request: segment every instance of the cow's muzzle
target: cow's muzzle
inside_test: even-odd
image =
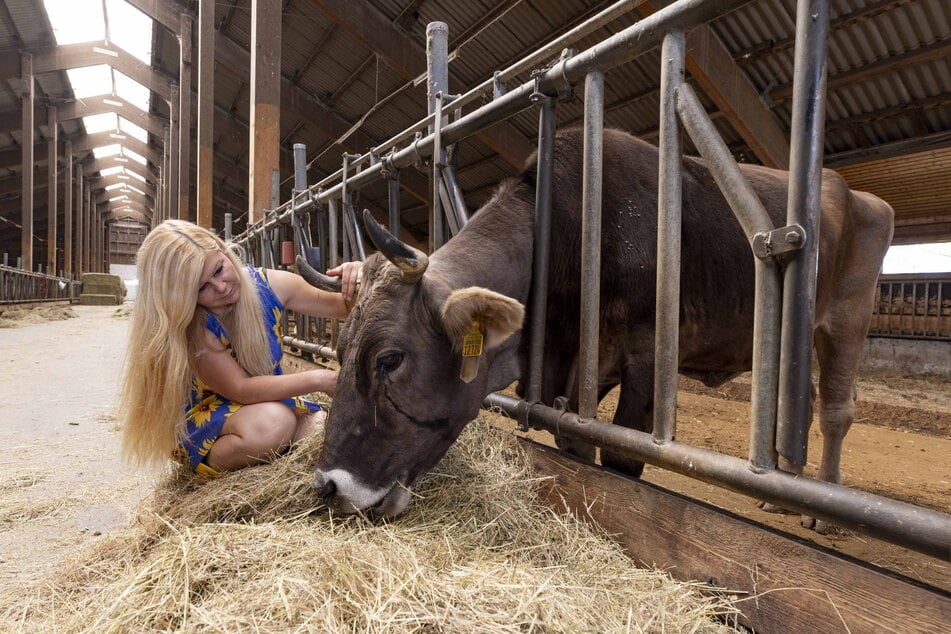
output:
[[[349,472],[341,469],[332,469],[328,471],[317,470],[314,479],[315,492],[331,510],[346,514],[351,514],[364,512],[375,517],[393,518],[405,511],[411,499],[411,490],[397,481],[391,487],[375,488],[366,486]]]

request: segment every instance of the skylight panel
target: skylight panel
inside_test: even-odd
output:
[[[118,119],[118,126],[120,131],[147,144],[148,134],[146,130],[140,126],[120,116]]]
[[[129,148],[123,148],[123,156],[127,157],[132,160],[140,164],[144,165],[147,163],[146,159],[137,153],[128,149]]]
[[[53,31],[57,45],[65,45],[105,39],[105,26],[102,0],[43,0]]]
[[[100,173],[103,176],[108,176],[122,172],[124,168],[121,166],[113,166],[115,167],[106,168],[101,170]]]
[[[113,77],[110,66],[104,65],[97,65],[79,68],[69,69],[66,72],[72,86],[75,96],[80,99],[100,95],[113,93]]]
[[[115,113],[110,112],[84,117],[83,121],[87,134],[92,134],[107,131],[115,131],[118,126],[117,117]]]
[[[93,153],[96,159],[111,156],[117,155],[121,152],[121,147],[117,144],[111,144],[113,145],[102,146],[94,149]]]
[[[140,11],[123,0],[106,0],[109,23],[109,39],[117,45],[146,64],[151,64],[152,24],[152,20]]]
[[[114,71],[116,91],[118,96],[143,111],[148,113],[150,93],[149,89],[135,80],[120,72]]]

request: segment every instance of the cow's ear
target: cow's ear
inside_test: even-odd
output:
[[[520,302],[506,296],[481,287],[468,287],[453,291],[445,301],[441,309],[443,323],[446,333],[455,346],[461,348],[463,340],[472,328],[473,323],[480,323],[480,329],[485,338],[484,345],[487,350],[497,346],[522,327],[524,316],[524,307]]]

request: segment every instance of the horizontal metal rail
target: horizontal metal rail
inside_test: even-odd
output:
[[[551,68],[538,74],[533,81],[526,82],[497,97],[491,102],[442,126],[439,142],[446,145],[458,142],[493,124],[500,122],[534,106],[533,94],[555,95],[582,82],[589,72],[597,70],[605,71],[630,61],[659,46],[668,31],[685,29],[713,19],[747,4],[753,0],[681,0],[646,17],[598,44],[576,55],[564,58]],[[251,235],[280,222],[286,222],[292,214],[308,211],[318,202],[324,204],[331,200],[339,200],[345,191],[352,192],[384,178],[384,171],[415,165],[418,161],[432,156],[436,140],[433,133],[418,138],[407,146],[393,151],[347,178],[345,187],[341,182],[325,188],[310,187],[311,196],[292,205],[288,203],[276,209],[260,221],[251,225],[240,235],[235,237],[235,242],[242,243]]]
[[[909,275],[884,275],[879,278],[879,297],[870,322],[869,337],[906,338],[946,341],[951,341],[951,274],[939,274]]]
[[[696,479],[779,505],[790,510],[828,520],[868,535],[889,541],[947,561],[951,560],[951,515],[834,484],[777,470],[755,471],[747,461],[674,441],[658,444],[651,434],[629,429],[595,419],[583,419],[576,414],[537,404],[531,405],[512,397],[496,393],[486,397],[483,404],[488,409],[498,408],[506,415],[530,426],[548,431],[558,436],[581,440],[600,446],[608,446],[615,452]]]
[[[8,306],[20,304],[71,301],[78,298],[80,286],[79,282],[65,278],[25,270],[0,264],[0,305]]]

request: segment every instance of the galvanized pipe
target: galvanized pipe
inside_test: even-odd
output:
[[[586,418],[596,416],[599,394],[599,347],[602,189],[604,74],[599,70],[594,70],[587,75],[585,82],[583,139],[583,156],[581,266],[581,277],[579,361],[579,414]]]
[[[400,200],[399,171],[393,169],[388,179],[388,204],[389,230],[392,235],[396,236],[400,236]]]
[[[808,431],[812,410],[811,385],[811,361],[815,311],[816,275],[818,260],[818,239],[821,198],[826,66],[829,13],[828,0],[799,0],[797,4],[795,63],[792,104],[791,139],[787,225],[799,224],[805,231],[801,248],[787,265],[785,271],[783,305],[783,329],[781,346],[777,433],[777,451],[793,465],[802,466],[807,462]]]
[[[333,348],[285,335],[281,338],[284,345],[295,348],[332,360],[337,360],[337,356],[336,352]]]
[[[776,453],[775,449],[779,352],[782,298],[781,281],[778,267],[772,258],[755,258],[755,301],[754,315],[750,439],[749,455],[752,468],[760,470],[776,468]],[[677,108],[684,126],[749,240],[757,234],[771,231],[774,226],[760,200],[740,170],[692,88],[684,83],[678,92]]]
[[[662,50],[658,189],[658,216],[655,318],[654,418],[653,435],[655,442],[664,443],[674,440],[676,432],[676,417],[679,356],[679,323],[682,207],[682,145],[676,110],[677,91],[684,84],[685,40],[683,32],[674,30],[664,38]]]
[[[442,167],[442,174],[447,188],[451,197],[452,203],[451,207],[455,216],[455,221],[460,230],[468,223],[469,218],[463,194],[459,186],[455,175],[455,171],[452,165],[447,164]]]
[[[650,434],[593,419],[582,420],[579,415],[538,404],[525,406],[516,398],[496,393],[485,398],[484,408],[499,408],[506,416],[526,418],[532,427],[546,430],[557,436],[577,439],[600,446],[609,446],[613,452],[775,504],[794,511],[829,520],[837,524],[947,561],[951,556],[951,515],[901,502],[835,484],[774,470],[761,473],[752,472],[744,460],[674,441],[662,444],[656,443]]]
[[[539,95],[539,124],[536,177],[536,192],[532,273],[532,292],[529,314],[530,325],[529,354],[525,400],[530,403],[540,401],[543,376],[544,345],[547,315],[548,276],[549,272],[552,188],[556,121],[555,110],[555,98]]]
[[[547,94],[557,94],[560,87],[577,84],[592,70],[604,71],[629,61],[656,47],[669,30],[689,28],[747,4],[750,0],[681,0],[648,16],[597,45],[563,61],[537,77],[537,81],[528,81],[488,104],[443,126],[441,138],[444,144],[455,143],[489,126],[531,107],[531,95],[538,91]],[[414,165],[418,159],[431,156],[434,140],[431,134],[414,141],[409,147],[393,151],[386,159],[394,169]],[[350,188],[360,188],[378,179],[381,165],[378,161],[350,179]],[[319,195],[320,202],[325,202],[330,198],[340,198],[340,184],[322,190]]]

